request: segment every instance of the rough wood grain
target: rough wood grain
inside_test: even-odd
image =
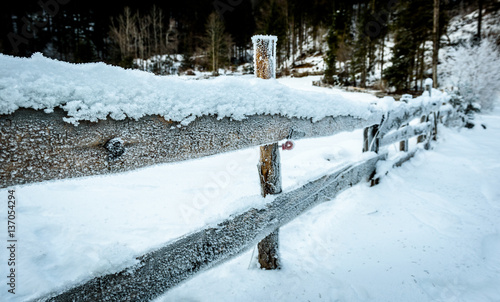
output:
[[[264,197],[271,195],[280,194],[282,191],[281,166],[280,153],[279,148],[277,143],[265,145],[260,147],[260,158],[258,166],[261,189],[261,195]],[[280,268],[279,254],[279,229],[276,230],[263,239],[262,241],[258,243],[258,260],[261,268],[269,270],[278,269]]]
[[[51,180],[120,172],[162,163],[186,160],[259,145],[273,143],[286,138],[296,139],[331,135],[345,131],[350,131],[370,125],[380,117],[375,116],[368,120],[348,116],[328,117],[314,123],[309,119],[290,118],[282,116],[257,115],[238,122],[227,118],[219,119],[215,116],[202,116],[185,127],[176,122],[167,121],[160,116],[150,116],[137,120],[103,120],[96,123],[82,121],[78,127],[64,122],[65,113],[61,110],[49,114],[29,109],[20,109],[13,114],[0,116],[0,188],[16,185]],[[120,138],[126,151],[118,157],[113,156],[105,146],[113,138]]]

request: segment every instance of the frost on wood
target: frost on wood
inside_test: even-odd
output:
[[[415,136],[416,136],[428,133],[432,128],[433,125],[429,122],[425,122],[414,126],[407,126],[386,135],[381,139],[380,145],[385,146],[402,140],[406,140]]]
[[[277,143],[265,145],[260,147],[260,160],[258,166],[258,171],[261,187],[261,195],[264,197],[269,194],[273,195],[282,193],[281,163],[279,147]],[[273,269],[277,269],[280,267],[279,260],[279,229],[276,229],[258,244],[258,258],[261,268],[270,270]]]
[[[260,179],[261,187],[261,194],[264,198],[269,194],[278,194],[282,192],[281,177],[281,168],[279,148],[277,143],[265,145],[260,147],[260,161],[258,165],[258,171]]]
[[[278,228],[261,241],[258,244],[258,260],[261,268],[269,270],[276,269],[280,269],[279,248],[279,229]]]
[[[104,147],[109,151],[108,160],[113,161],[117,159],[125,153],[125,148],[123,144],[123,140],[120,138],[113,138],[106,143]]]
[[[242,121],[235,121],[228,118],[219,119],[214,116],[204,116],[196,119],[187,126],[182,126],[177,122],[168,121],[159,116],[146,116],[137,121],[128,119],[122,121],[106,120],[95,123],[82,121],[78,127],[64,122],[62,119],[65,115],[61,109],[49,114],[39,111],[24,109],[9,115],[0,115],[0,188],[41,181],[121,172],[160,163],[179,161],[265,144],[273,143],[287,138],[294,139],[332,135],[344,131],[351,131],[372,123],[372,119],[366,120],[347,116],[329,117],[313,123],[310,119],[301,119],[267,115],[251,116]],[[113,138],[119,138],[117,146],[106,148],[107,143]]]
[[[137,258],[141,263],[119,272],[91,279],[85,283],[61,293],[55,293],[49,297],[39,299],[39,301],[149,301],[160,295],[169,289],[199,272],[215,266],[251,248],[273,231],[292,220],[305,211],[320,203],[328,201],[335,197],[338,193],[366,179],[374,172],[377,162],[385,157],[385,153],[360,163],[346,166],[331,174],[324,176],[293,191],[281,194],[263,210],[251,209],[219,224],[215,227],[208,228],[183,237],[157,250]]]
[[[277,37],[275,36],[261,35],[257,35],[252,37],[254,57],[254,68],[256,77],[264,79],[276,78],[276,49]]]

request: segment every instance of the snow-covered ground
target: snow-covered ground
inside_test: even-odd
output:
[[[345,192],[334,200],[314,208],[281,229],[282,270],[272,272],[256,270],[251,251],[217,268],[201,274],[169,292],[157,301],[412,301],[492,301],[500,299],[500,263],[496,255],[500,254],[500,187],[500,140],[500,110],[481,118],[488,129],[455,130],[441,129],[440,138],[432,151],[422,153],[401,168],[395,169],[374,189],[361,184]],[[160,165],[136,171],[101,177],[91,177],[18,186],[16,190],[17,201],[18,274],[16,296],[7,294],[6,282],[1,282],[0,291],[10,301],[24,301],[42,296],[52,291],[65,289],[97,275],[115,272],[135,263],[135,257],[189,232],[197,230],[252,207],[260,207],[270,200],[261,198],[257,173],[258,147],[189,161]],[[284,190],[291,190],[339,166],[361,158],[361,130],[324,138],[300,140],[292,151],[282,152]],[[372,102],[375,97],[368,94],[343,92],[339,90],[314,87],[310,84],[315,78],[279,79],[284,85],[325,94],[338,93],[351,101]],[[7,225],[6,209],[0,216],[3,226]],[[8,259],[7,250],[1,249],[0,259]],[[1,189],[0,197],[7,201],[7,189]],[[3,260],[1,272],[6,272],[7,263]],[[6,241],[7,232],[2,232],[1,240]]]
[[[318,206],[281,228],[280,237],[282,269],[278,271],[266,271],[256,268],[255,251],[250,251],[217,268],[205,272],[175,288],[155,301],[419,301],[500,301],[500,139],[500,109],[478,118],[487,128],[477,127],[471,130],[440,129],[440,139],[431,151],[421,153],[400,168],[394,169],[375,188],[360,184],[344,192],[334,200]]]
[[[335,200],[319,205],[282,228],[280,235],[282,269],[278,271],[264,271],[256,268],[255,255],[250,251],[219,267],[201,274],[169,292],[157,301],[428,301],[500,301],[500,160],[500,110],[496,110],[493,114],[482,116],[478,119],[487,126],[486,130],[480,127],[470,130],[441,129],[440,138],[433,150],[421,153],[400,168],[394,169],[375,188],[360,184],[338,196]]]

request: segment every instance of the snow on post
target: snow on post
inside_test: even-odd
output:
[[[256,35],[252,37],[254,56],[254,71],[255,75],[259,78],[266,79],[276,78],[276,50],[277,36],[265,35]]]

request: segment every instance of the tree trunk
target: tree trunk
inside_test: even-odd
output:
[[[481,32],[482,14],[483,4],[483,0],[478,0],[479,4],[478,6],[479,12],[478,19],[477,36],[478,42],[481,41]]]
[[[433,48],[432,63],[433,83],[433,87],[436,88],[438,87],[437,66],[438,62],[439,44],[439,0],[434,0],[434,4],[433,27]]]
[[[383,79],[384,63],[384,59],[385,43],[385,36],[382,37],[381,55],[381,80]]]

